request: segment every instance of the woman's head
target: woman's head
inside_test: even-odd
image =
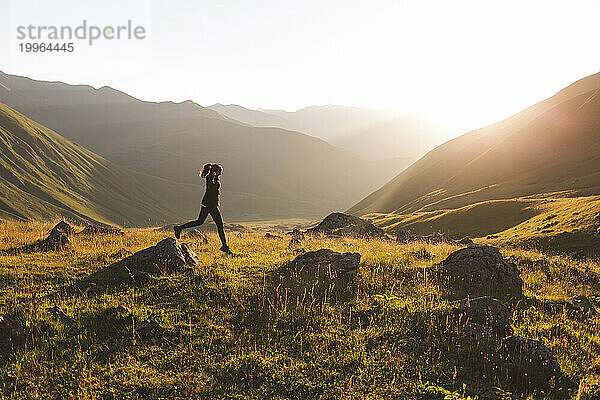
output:
[[[222,169],[221,165],[217,164],[206,163],[203,167],[200,175],[201,177],[205,177],[210,174],[214,174],[214,175],[218,176],[222,173]]]
[[[211,173],[216,174],[214,175],[219,176],[222,172],[223,169],[221,165],[217,164],[212,164],[211,171]]]

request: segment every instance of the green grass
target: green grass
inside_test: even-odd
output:
[[[0,315],[6,315],[24,327],[23,342],[10,342],[0,329],[0,398],[280,398],[422,398],[431,399],[547,397],[542,393],[515,394],[523,389],[504,382],[498,368],[499,350],[496,341],[479,341],[453,334],[443,288],[437,285],[428,268],[458,248],[450,245],[402,244],[378,240],[309,238],[300,245],[309,251],[324,248],[362,253],[357,301],[334,304],[320,301],[305,307],[289,307],[272,299],[265,291],[265,274],[295,257],[286,239],[265,239],[263,233],[229,234],[230,245],[240,257],[227,258],[218,251],[218,237],[210,233],[208,245],[188,242],[201,261],[197,267],[157,278],[147,285],[100,288],[81,293],[67,289],[76,282],[118,260],[114,254],[123,248],[133,252],[157,243],[166,234],[148,229],[127,229],[124,236],[72,237],[73,250],[63,252],[29,253],[9,251],[45,237],[52,224],[0,222]],[[514,331],[543,341],[556,355],[566,378],[556,398],[574,398],[581,378],[594,382],[600,360],[599,319],[583,322],[568,318],[561,306],[573,294],[600,295],[600,265],[592,262],[579,264],[566,257],[550,257],[534,251],[503,249],[504,256],[516,255],[525,285],[526,301],[514,307]],[[123,303],[139,318],[155,317],[166,330],[157,338],[143,340],[131,333],[132,325],[117,322],[106,315],[106,309]],[[78,323],[67,327],[52,319],[45,308],[59,303]],[[543,257],[548,264],[533,263]]]
[[[397,214],[373,213],[362,216],[373,220],[375,224],[392,234],[401,228],[419,234],[428,234],[434,232],[443,232],[457,238],[468,236],[476,238],[478,242],[484,242],[495,245],[530,247],[556,253],[583,250],[589,255],[600,256],[600,243],[597,239],[600,226],[600,219],[597,215],[600,208],[600,196],[573,196],[568,192],[558,192],[501,200],[492,200],[454,209],[415,212],[407,214]]]

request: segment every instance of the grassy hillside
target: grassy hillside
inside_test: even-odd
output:
[[[0,103],[0,218],[25,220],[36,219],[50,219],[61,216],[81,221],[93,221],[110,224],[146,226],[181,220],[195,205],[199,189],[190,185],[174,184],[163,179],[147,176],[124,169],[65,139],[54,132]],[[177,198],[174,193],[182,193]]]
[[[261,233],[230,237],[231,245],[241,256],[228,259],[218,251],[218,237],[209,233],[209,244],[188,241],[201,263],[196,267],[159,277],[141,285],[98,288],[83,292],[68,290],[69,286],[123,257],[124,250],[134,251],[153,245],[163,238],[163,234],[150,230],[126,230],[125,236],[73,237],[73,250],[61,253],[33,253],[13,251],[45,236],[52,224],[0,223],[0,273],[4,283],[0,291],[0,315],[23,326],[22,341],[0,341],[0,398],[211,398],[353,398],[468,399],[515,399],[528,397],[521,387],[506,382],[496,364],[501,362],[498,345],[492,341],[457,335],[447,321],[449,306],[443,298],[445,287],[431,279],[426,270],[457,248],[449,245],[402,244],[377,240],[311,238],[301,243],[308,251],[323,248],[362,253],[358,300],[346,303],[316,303],[309,307],[294,308],[291,304],[269,304],[264,282],[265,274],[294,257],[287,240],[265,239]],[[578,263],[564,257],[549,257],[537,252],[505,249],[504,256],[515,256],[524,281],[525,300],[511,305],[514,332],[543,341],[556,356],[566,379],[554,399],[575,399],[580,381],[592,382],[598,379],[600,360],[599,319],[575,320],[564,311],[565,301],[575,295],[600,296],[600,266],[596,263]],[[145,339],[132,334],[132,327],[110,318],[107,308],[123,304],[141,319],[155,318],[165,330],[159,337]],[[77,323],[68,326],[52,318],[45,308],[60,305]],[[547,398],[548,394],[529,392],[530,398]]]
[[[421,231],[429,227],[459,234],[480,235],[499,232],[520,224],[534,215],[525,198],[535,195],[557,197],[551,193],[562,192],[565,198],[600,194],[600,75],[596,74],[575,83],[554,96],[494,125],[463,135],[436,148],[381,188],[350,209],[356,215],[376,215],[382,218],[380,222],[397,228],[414,227]]]
[[[31,118],[117,164],[143,173],[189,184],[203,183],[197,178],[197,170],[206,162],[219,162],[224,165],[223,186],[223,211],[233,219],[259,219],[301,217],[310,218],[321,217],[332,209],[344,209],[390,179],[399,170],[377,163],[371,163],[343,149],[338,148],[314,137],[278,128],[259,128],[236,122],[190,101],[178,104],[144,102],[108,87],[97,89],[87,86],[77,86],[56,82],[42,82],[0,73],[0,100]]]

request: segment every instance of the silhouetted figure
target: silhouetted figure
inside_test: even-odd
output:
[[[219,208],[219,193],[220,186],[219,177],[222,172],[222,167],[218,164],[212,164],[208,163],[203,166],[200,176],[206,179],[206,190],[202,200],[201,208],[198,219],[193,221],[188,222],[182,225],[174,225],[175,238],[179,239],[182,230],[202,225],[209,214],[210,214],[217,227],[218,233],[222,243],[220,250],[228,254],[232,254],[226,242],[222,217]]]

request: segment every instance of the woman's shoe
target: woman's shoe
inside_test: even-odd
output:
[[[180,239],[181,229],[178,225],[174,225],[174,232],[176,239]]]
[[[227,245],[223,245],[220,249],[220,251],[221,251],[229,255],[233,255],[233,253]]]

